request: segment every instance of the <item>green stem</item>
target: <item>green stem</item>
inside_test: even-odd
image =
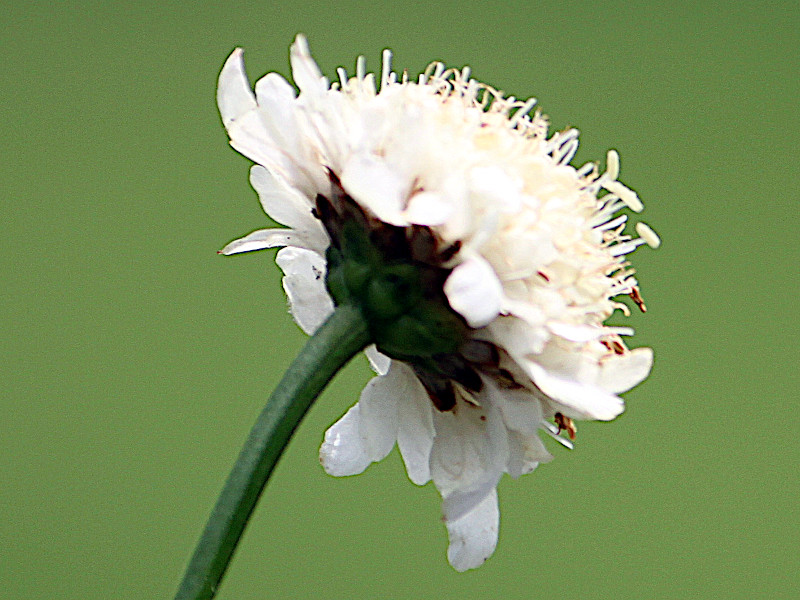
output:
[[[271,396],[256,422],[228,478],[187,569],[175,600],[207,600],[213,598],[262,491],[270,475],[294,431],[315,399],[336,373],[357,353],[370,343],[366,322],[358,309],[348,305],[339,305],[328,319],[307,342]]]

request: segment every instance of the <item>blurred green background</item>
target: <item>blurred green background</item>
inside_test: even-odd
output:
[[[556,460],[519,481],[501,481],[501,538],[495,557],[477,571],[457,575],[447,564],[438,496],[431,485],[418,489],[408,481],[396,452],[357,478],[326,477],[316,458],[323,431],[355,401],[370,372],[363,358],[350,365],[312,409],[276,472],[218,596],[222,600],[276,598],[727,598],[795,598],[798,586],[798,391],[796,298],[798,291],[798,12],[792,3],[694,3],[688,8],[667,8],[656,2],[519,2],[468,4],[457,2],[205,2],[4,2],[2,90],[1,267],[0,586],[4,600],[171,598],[220,487],[259,409],[305,339],[288,313],[272,251],[224,259],[215,253],[225,242],[268,223],[247,180],[248,161],[230,149],[215,108],[215,77],[233,47],[243,45],[252,80],[272,69],[288,76],[288,46],[298,30],[307,33],[314,55],[328,75],[363,52],[374,70],[384,46],[394,49],[396,68],[419,72],[433,59],[472,67],[475,76],[519,97],[535,95],[556,129],[574,125],[583,131],[577,163],[603,158],[609,146],[621,151],[623,179],[646,203],[644,217],[665,239],[660,251],[639,250],[634,257],[650,312],[627,320],[638,329],[633,344],[655,347],[657,364],[649,380],[627,395],[628,411],[613,424],[582,424],[575,452],[554,448]]]

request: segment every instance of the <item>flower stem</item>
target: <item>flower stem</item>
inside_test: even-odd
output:
[[[276,464],[294,431],[315,399],[337,372],[356,354],[371,342],[366,323],[359,309],[349,305],[340,305],[308,341],[283,377],[258,418],[226,482],[186,571],[175,600],[207,600],[213,598],[262,491]]]

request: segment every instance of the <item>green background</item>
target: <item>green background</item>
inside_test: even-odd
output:
[[[272,251],[226,259],[215,254],[224,243],[268,223],[247,180],[248,161],[230,149],[215,108],[217,72],[233,47],[243,45],[252,80],[272,69],[288,76],[288,44],[302,30],[325,73],[363,53],[375,70],[383,47],[394,49],[396,68],[419,72],[433,59],[472,67],[475,76],[519,97],[535,95],[556,129],[574,125],[583,131],[577,163],[604,158],[607,147],[620,149],[623,181],[638,191],[647,206],[643,216],[665,239],[659,251],[640,249],[634,256],[650,312],[627,320],[638,330],[632,345],[654,346],[657,360],[650,380],[626,395],[629,410],[613,424],[581,424],[575,452],[554,448],[556,459],[530,476],[501,482],[501,535],[496,555],[479,570],[457,575],[445,562],[446,536],[435,489],[410,484],[396,452],[357,478],[331,479],[318,466],[317,451],[324,429],[354,402],[371,373],[362,358],[350,365],[314,407],[280,463],[218,596],[221,600],[277,598],[794,598],[798,584],[798,388],[796,299],[798,292],[798,13],[793,3],[693,3],[690,8],[663,8],[660,3],[547,2],[464,4],[459,2],[203,3],[161,1],[120,4],[104,2],[5,3],[2,31],[2,97],[0,345],[0,597],[13,600],[170,598],[226,474],[258,411],[305,338],[289,317]]]

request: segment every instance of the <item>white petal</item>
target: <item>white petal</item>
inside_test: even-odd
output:
[[[529,393],[512,390],[502,390],[496,389],[493,394],[502,414],[505,424],[508,429],[509,447],[509,459],[505,470],[514,478],[532,472],[540,462],[549,462],[553,456],[547,451],[538,434],[539,427],[542,420],[542,409],[539,400]]]
[[[374,344],[372,344],[365,349],[364,352],[368,359],[373,370],[380,375],[385,375],[388,371],[392,360],[387,356],[379,352]]]
[[[394,365],[400,364],[395,361],[387,375],[372,378],[362,391],[359,402],[361,419],[359,429],[364,449],[368,458],[373,462],[381,461],[392,450],[397,438],[397,405],[407,392],[405,373]]]
[[[605,333],[604,328],[597,326],[579,325],[552,321],[547,324],[548,329],[556,335],[570,341],[577,342],[586,342],[596,339]]]
[[[522,182],[520,178],[511,176],[501,167],[494,165],[493,166],[475,167],[468,172],[468,178],[471,194],[482,197],[485,203],[494,209],[507,212],[515,212],[520,209]]]
[[[393,362],[393,366],[399,364],[407,373],[408,382],[406,387],[403,391],[403,396],[398,398],[398,426],[397,443],[406,467],[408,475],[412,482],[418,485],[423,485],[431,479],[430,466],[430,457],[435,433],[433,424],[432,403],[427,393],[417,378],[409,368],[401,363]]]
[[[445,413],[433,411],[435,435],[430,462],[432,479],[443,497],[446,514],[455,519],[468,512],[495,487],[507,464],[509,455],[507,431],[500,413],[490,396],[482,392],[478,397],[479,407],[459,401],[454,411]]]
[[[444,285],[444,291],[451,307],[465,318],[470,326],[476,328],[484,326],[491,322],[500,313],[503,297],[503,292],[501,284],[492,268],[487,261],[478,256],[472,256],[459,265],[452,271]]]
[[[321,227],[318,221],[311,212],[311,202],[297,190],[293,189],[260,165],[253,165],[250,171],[250,183],[258,194],[261,205],[269,216],[277,222],[295,229],[311,231]]]
[[[281,174],[289,180],[307,185],[307,179],[288,156],[276,144],[265,127],[260,115],[255,109],[242,115],[228,127],[232,147],[251,160]]]
[[[256,83],[255,90],[259,108],[258,114],[263,128],[276,147],[289,158],[294,165],[302,165],[302,170],[298,168],[297,173],[302,175],[303,179],[299,182],[294,178],[290,180],[293,186],[303,190],[309,198],[314,198],[318,190],[324,189],[329,183],[324,168],[319,162],[317,153],[312,148],[312,143],[307,130],[308,115],[302,113],[301,103],[295,100],[293,87],[286,82],[281,76],[275,73],[268,73]]]
[[[535,384],[558,405],[559,410],[566,416],[572,418],[603,420],[612,420],[624,411],[624,403],[620,398],[595,386],[570,380],[551,374],[541,366],[534,363],[529,362],[523,366],[529,371]]]
[[[431,192],[419,192],[411,197],[408,205],[403,214],[404,218],[410,223],[421,225],[433,226],[444,224],[454,211],[453,206],[447,202],[441,195]]]
[[[345,476],[358,474],[364,471],[371,462],[363,446],[359,430],[360,420],[360,406],[356,404],[338,421],[326,431],[323,444],[320,449],[320,462],[327,473],[334,476]]]
[[[450,541],[448,552],[448,561],[457,571],[462,572],[482,565],[485,561],[494,551],[497,543],[499,527],[499,510],[496,490],[493,490],[470,512],[455,520],[445,519]]]
[[[516,360],[521,361],[528,355],[541,353],[550,335],[543,324],[545,316],[541,315],[540,323],[535,325],[521,318],[500,316],[488,325],[493,341],[501,346]]]
[[[279,102],[283,105],[289,105],[295,98],[295,90],[282,76],[277,73],[268,73],[256,82],[255,89],[255,94],[258,104],[263,108],[273,108],[274,103]]]
[[[317,65],[311,56],[307,41],[304,35],[298,34],[290,49],[290,62],[292,70],[292,78],[302,92],[314,96],[324,92],[327,88],[327,81],[323,76]]]
[[[371,463],[381,460],[391,451],[397,438],[398,418],[398,404],[404,400],[409,384],[407,367],[397,362],[393,362],[393,367],[398,364],[400,368],[392,368],[387,375],[373,378],[362,391],[359,402],[348,411],[345,416],[327,431],[320,452],[320,459],[326,471],[335,476],[359,474]]]
[[[242,48],[236,48],[226,61],[220,74],[217,92],[217,102],[224,125],[227,129],[238,118],[256,107],[256,102],[244,69]]]
[[[625,392],[641,382],[648,376],[653,364],[653,353],[651,348],[638,348],[622,355],[615,355],[601,360],[598,385],[609,392],[616,393]]]
[[[333,311],[334,307],[331,299],[327,292],[325,285],[326,266],[325,259],[316,252],[296,247],[287,247],[278,252],[275,263],[284,271],[283,286],[289,299],[291,312],[298,324],[306,333],[311,334],[322,324]]]
[[[385,162],[377,157],[357,154],[350,158],[345,165],[341,177],[342,186],[360,205],[368,209],[381,220],[388,223],[400,226],[408,225],[408,221],[402,215],[403,205],[408,191],[406,182],[387,166]]]
[[[291,229],[265,229],[255,231],[242,238],[232,241],[219,251],[220,254],[228,255],[282,246],[290,246],[305,247],[307,241],[295,231]]]

